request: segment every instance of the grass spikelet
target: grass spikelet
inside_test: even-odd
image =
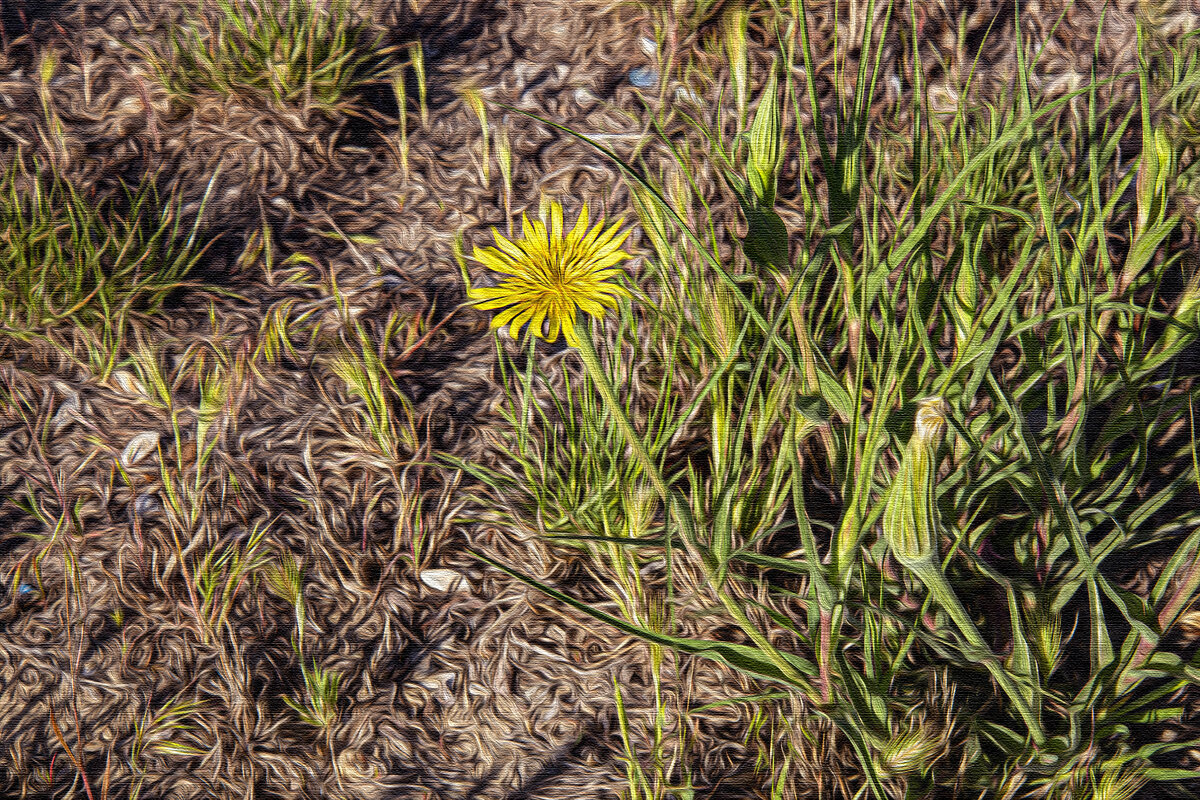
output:
[[[482,150],[480,157],[479,168],[482,181],[484,185],[490,184],[490,130],[486,105],[483,95],[479,90],[473,87],[468,87],[460,90],[460,96],[479,121],[482,133],[482,137],[480,141]]]
[[[945,745],[936,738],[920,730],[913,730],[890,738],[880,750],[880,758],[886,772],[890,775],[902,777],[913,775],[926,775],[931,768],[935,758]]]
[[[749,93],[749,69],[747,43],[748,35],[749,11],[746,3],[736,2],[728,5],[721,20],[721,32],[735,100],[739,128],[743,127],[746,116]]]
[[[303,669],[305,692],[302,698],[283,697],[284,702],[295,711],[302,722],[327,732],[339,718],[338,702],[339,698],[339,688],[342,678],[337,672],[320,667],[314,662],[312,667]]]
[[[291,552],[285,552],[278,557],[276,563],[267,567],[264,571],[264,577],[270,591],[293,608],[297,633],[295,647],[297,653],[303,660],[304,654],[304,639],[306,624],[306,612],[303,591],[303,569],[301,564]]]
[[[367,333],[356,320],[354,327],[356,342],[342,347],[329,362],[331,370],[343,381],[350,392],[365,403],[359,414],[366,425],[372,441],[388,459],[397,459],[403,451],[414,452],[417,446],[416,436],[410,404],[395,382]]]
[[[1138,765],[1130,767],[1117,764],[1106,765],[1101,771],[1100,779],[1094,784],[1091,800],[1131,800],[1148,781],[1145,768]]]

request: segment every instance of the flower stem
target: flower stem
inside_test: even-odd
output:
[[[591,333],[585,320],[580,317],[575,326],[576,347],[589,375],[662,501],[668,514],[684,532],[683,538],[690,552],[697,560],[707,580],[723,606],[742,630],[754,642],[779,670],[788,682],[803,689],[812,698],[816,698],[812,686],[796,668],[789,662],[749,618],[745,612],[722,586],[713,556],[706,550],[700,550],[694,540],[694,524],[683,501],[677,497],[673,497],[657,465],[651,457],[641,438],[624,412],[613,385],[601,364],[590,339]]]
[[[591,333],[585,319],[581,317],[576,322],[575,331],[577,343],[577,350],[591,379],[596,386],[635,455],[641,464],[652,485],[668,508],[671,504],[669,491],[660,471],[647,450],[640,436],[635,430],[624,412],[612,384],[602,366],[590,340]]]
[[[993,653],[938,565],[931,559],[928,569],[922,569],[916,576],[923,582],[933,598],[947,612],[965,640],[977,653],[978,660],[987,668],[996,682],[1014,705],[1027,726],[1035,744],[1040,745],[1044,744],[1046,737],[1038,717],[1014,680]]]

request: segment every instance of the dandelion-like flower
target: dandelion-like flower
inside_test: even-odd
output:
[[[492,328],[508,325],[513,339],[527,323],[530,332],[553,343],[561,330],[568,344],[575,348],[580,346],[576,331],[576,315],[579,308],[597,318],[603,317],[605,307],[616,309],[618,296],[631,297],[628,291],[612,280],[622,272],[618,265],[631,256],[620,248],[629,232],[619,233],[620,220],[605,231],[603,218],[589,231],[588,207],[585,203],[573,230],[564,233],[562,206],[555,201],[550,207],[550,225],[523,217],[523,237],[512,242],[494,231],[496,247],[474,248],[474,259],[494,271],[508,276],[497,287],[473,288],[467,292],[478,308],[485,310],[503,309],[492,319]]]
[[[980,659],[1026,723],[1035,744],[1044,744],[1045,737],[1038,711],[1030,703],[1015,677],[1002,666],[958,596],[957,592],[942,571],[938,550],[938,541],[941,528],[936,489],[937,454],[947,427],[950,408],[946,401],[938,396],[919,400],[912,434],[901,459],[900,467],[888,492],[882,520],[883,533],[893,557],[926,587],[932,597],[948,614],[962,636],[975,654],[984,654]]]

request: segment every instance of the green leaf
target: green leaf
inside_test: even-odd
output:
[[[781,217],[770,207],[753,204],[743,204],[743,211],[748,221],[748,231],[742,242],[747,257],[760,267],[786,268],[789,262],[789,246],[787,229]]]
[[[805,683],[798,683],[787,676],[760,650],[751,646],[673,636],[652,631],[594,608],[520,572],[501,564],[478,552],[469,551],[471,555],[518,580],[596,619],[650,643],[662,645],[684,653],[703,656],[750,675],[771,680],[809,692],[811,688]],[[816,675],[816,666],[805,659],[789,653],[779,653],[790,667],[805,675]]]
[[[824,398],[819,395],[800,395],[792,398],[791,409],[802,416],[811,424],[820,425],[826,424],[830,419],[830,407]]]

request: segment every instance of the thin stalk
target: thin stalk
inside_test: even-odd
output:
[[[673,496],[640,437],[623,411],[613,386],[602,366],[591,343],[589,326],[583,318],[578,318],[575,327],[577,350],[587,370],[618,426],[664,504],[668,513],[685,531],[684,540],[703,570],[707,581],[713,588],[722,605],[743,631],[763,652],[790,682],[799,687],[808,687],[808,682],[800,672],[780,654],[778,650],[752,622],[741,607],[718,583],[718,576],[711,554],[697,552],[695,546],[694,521],[686,510],[683,502]]]
[[[995,656],[935,560],[930,559],[929,568],[921,570],[918,576],[935,600],[948,614],[967,643],[980,655],[979,659],[1011,701],[1026,724],[1035,744],[1041,746],[1046,742],[1046,736],[1038,716],[1029,705],[1014,680]]]
[[[668,509],[673,506],[670,492],[657,466],[646,449],[641,437],[636,431],[622,409],[614,388],[602,366],[591,343],[589,326],[582,317],[576,320],[575,331],[578,344],[577,350],[591,379],[596,386],[618,426],[644,470],[652,485]]]

